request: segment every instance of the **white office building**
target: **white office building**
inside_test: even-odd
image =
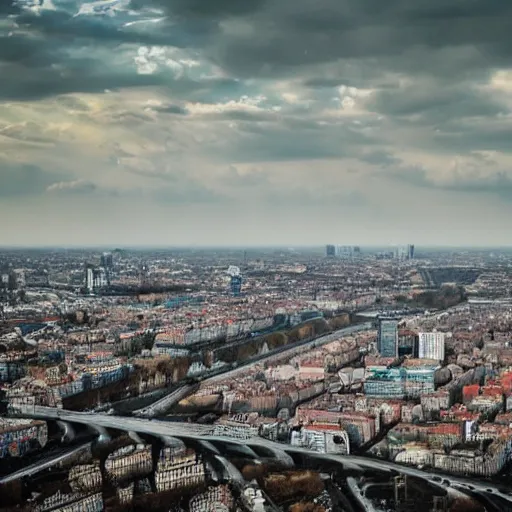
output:
[[[437,332],[431,332],[427,333],[419,333],[418,350],[418,355],[420,359],[429,359],[443,361],[445,357],[445,333]]]

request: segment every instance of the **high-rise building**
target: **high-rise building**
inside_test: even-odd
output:
[[[419,339],[418,344],[418,355],[420,359],[429,359],[443,361],[445,357],[445,333],[435,332],[425,333],[423,332],[418,335]]]
[[[242,279],[241,275],[237,274],[239,275],[233,275],[232,274],[230,283],[231,291],[232,295],[236,297],[240,295],[241,293],[242,283]]]
[[[379,354],[383,357],[398,357],[398,318],[382,316],[378,318],[378,335],[377,346]]]
[[[111,280],[111,275],[112,277],[114,267],[113,254],[110,252],[105,252],[101,254],[100,262],[100,266],[105,269],[106,279],[107,279],[107,283],[110,284]]]
[[[85,287],[88,292],[92,293],[98,289],[106,287],[108,284],[106,270],[102,267],[97,268],[90,264],[87,264],[85,268]]]
[[[329,245],[326,245],[326,257],[333,257],[345,259],[351,259],[357,256],[361,253],[360,247],[356,246]]]
[[[415,246],[411,244],[408,245],[398,246],[394,248],[393,253],[393,258],[396,259],[403,261],[404,260],[411,260],[414,258],[414,254]]]
[[[102,288],[107,286],[108,282],[106,270],[102,267],[94,269],[93,276],[94,276],[93,285],[94,289]]]
[[[326,256],[329,257],[335,257],[336,255],[336,246],[334,245],[326,245]]]
[[[352,246],[336,246],[336,257],[338,257],[344,259],[352,259],[356,253],[356,247]]]
[[[102,267],[107,268],[112,268],[113,264],[113,257],[112,253],[108,252],[103,252],[100,258],[101,264]]]
[[[92,292],[94,288],[94,268],[91,264],[87,264],[85,268],[85,288],[86,288],[88,292],[92,293]]]
[[[110,252],[103,252],[100,258],[101,262],[100,266],[106,269],[107,270],[112,270],[113,266],[113,254]]]

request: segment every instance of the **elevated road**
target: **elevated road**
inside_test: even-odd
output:
[[[266,448],[271,455],[273,449],[276,454],[284,452],[290,456],[299,455],[305,456],[309,459],[339,464],[341,468],[365,471],[378,471],[396,474],[405,474],[428,482],[435,486],[447,489],[454,488],[469,495],[483,495],[490,502],[509,503],[512,511],[512,495],[501,492],[497,487],[490,483],[462,478],[450,475],[443,475],[422,471],[411,467],[403,466],[388,462],[350,455],[346,456],[320,453],[298,447],[272,442],[259,437],[240,440],[228,437],[214,435],[214,427],[205,425],[157,421],[69,411],[52,408],[36,406],[23,406],[17,409],[17,416],[59,421],[71,424],[93,425],[99,427],[159,437],[177,438],[183,441],[205,441],[215,445],[224,444],[227,448],[231,445],[247,446],[255,452]]]
[[[161,399],[142,409],[137,410],[132,413],[135,416],[140,417],[153,418],[164,413],[181,400],[193,393],[200,387],[196,384],[192,384],[190,385],[183,385]]]
[[[10,474],[0,479],[0,485],[8,483],[22,478],[31,476],[46,469],[49,469],[62,462],[63,462],[91,449],[92,442],[87,442],[87,443],[57,455],[49,457],[43,461],[37,462],[26,467],[20,470]]]

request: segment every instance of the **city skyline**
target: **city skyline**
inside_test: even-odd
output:
[[[417,246],[507,246],[508,220],[512,214],[512,159],[509,143],[512,132],[512,69],[508,62],[511,39],[508,23],[512,5],[498,1],[407,1],[333,0],[286,2],[248,1],[116,0],[89,2],[70,0],[0,0],[0,209],[3,246],[277,246],[320,246],[330,243],[389,246],[413,243]]]

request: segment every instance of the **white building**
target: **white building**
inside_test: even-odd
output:
[[[344,455],[350,455],[350,443],[348,435],[346,431],[341,429],[338,425],[332,425],[332,428],[315,428],[315,425],[304,426],[300,431],[292,431],[291,440],[291,446],[298,446],[322,453],[330,453]]]
[[[86,269],[86,287],[89,292],[92,292],[94,287],[94,272],[93,268],[89,267],[87,268]]]
[[[443,361],[445,357],[445,333],[437,332],[431,332],[429,333],[419,333],[418,355],[420,359],[429,359]]]
[[[102,267],[96,268],[87,265],[85,274],[86,288],[88,292],[92,293],[93,291],[107,286],[108,284],[107,274],[105,268]]]

